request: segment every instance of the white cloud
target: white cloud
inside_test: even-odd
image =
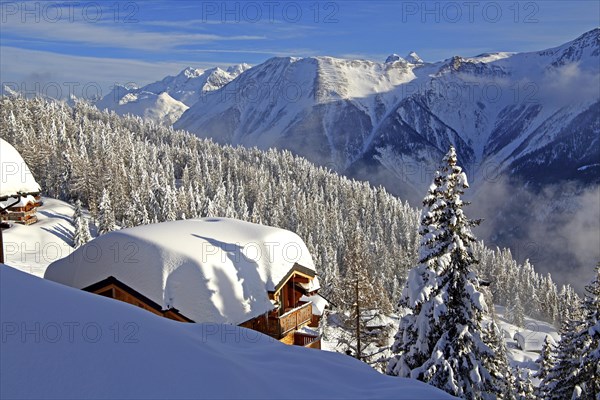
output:
[[[90,97],[97,87],[101,89],[103,95],[107,94],[110,87],[116,83],[122,84],[131,83],[142,85],[158,80],[167,75],[174,75],[187,66],[206,68],[224,64],[189,62],[185,61],[163,62],[150,62],[128,59],[89,57],[75,56],[42,51],[22,49],[13,47],[0,46],[0,60],[1,82],[11,87],[15,85],[29,91],[46,88],[52,98],[59,87],[63,92],[63,97],[67,96],[71,87],[80,89],[87,86]]]
[[[28,21],[24,23],[18,14],[3,16],[2,29],[4,34],[10,34],[36,41],[51,41],[65,43],[72,43],[115,48],[135,49],[149,51],[157,51],[173,49],[183,45],[202,44],[223,41],[251,41],[267,39],[265,36],[255,35],[238,35],[226,36],[208,33],[186,33],[140,30],[140,24],[127,24],[104,21],[95,23],[77,20],[71,21],[67,19],[54,22],[46,18],[42,18],[37,21]]]

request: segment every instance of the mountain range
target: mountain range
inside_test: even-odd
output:
[[[142,116],[227,144],[287,149],[316,163],[353,177],[384,185],[391,191],[409,198],[420,196],[429,183],[437,162],[450,144],[455,146],[460,159],[475,185],[506,172],[537,185],[568,179],[586,183],[598,183],[600,174],[600,102],[600,29],[594,29],[569,42],[554,48],[528,53],[487,53],[472,57],[455,57],[437,62],[424,62],[414,51],[404,58],[393,53],[385,62],[340,59],[331,57],[276,57],[253,67],[246,64],[206,70],[188,68],[178,74],[140,88],[117,87],[97,103],[98,107]]]
[[[251,67],[247,64],[238,64],[224,70],[219,67],[205,70],[188,67],[175,76],[168,76],[160,81],[149,84],[140,88],[117,85],[95,105],[99,108],[112,110],[121,115],[131,114],[150,119],[162,124],[171,125],[191,106],[200,100],[205,93],[218,89],[231,81],[244,71]]]

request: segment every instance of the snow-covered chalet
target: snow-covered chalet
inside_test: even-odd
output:
[[[1,173],[0,184],[0,221],[11,221],[22,224],[27,225],[37,222],[36,210],[42,204],[40,194],[40,186],[35,180],[29,168],[17,150],[9,143],[0,138],[0,169]]]
[[[282,229],[225,218],[204,218],[200,219],[166,222],[129,228],[105,234],[79,248],[70,256],[52,263],[46,271],[45,278],[50,280],[136,305],[156,314],[179,321],[217,323],[236,325],[259,331],[286,343],[316,348],[320,348],[320,338],[314,329],[326,303],[317,293],[319,284],[312,258],[305,244],[295,233]]]

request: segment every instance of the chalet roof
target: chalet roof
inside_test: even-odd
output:
[[[519,331],[515,333],[514,337],[517,342],[520,349],[525,351],[529,351],[540,352],[542,349],[547,336],[549,341],[552,345],[556,346],[556,342],[551,334],[546,332],[541,332],[526,330],[522,331]]]
[[[325,309],[329,303],[326,299],[319,295],[317,294],[311,296],[303,295],[299,300],[302,301],[308,302],[308,301],[312,302],[312,314],[315,315],[319,315],[319,316],[323,315]]]
[[[11,206],[12,207],[24,207],[28,205],[29,204],[35,204],[37,201],[34,196],[30,195],[25,195],[27,196],[21,196],[18,200],[18,202],[16,197],[9,197],[5,200],[0,200],[0,206],[5,207]]]
[[[39,193],[41,189],[39,185],[35,180],[29,168],[17,150],[11,144],[0,138],[0,169],[1,173],[0,180],[0,200],[5,200],[9,197],[13,197],[19,193],[28,194]]]
[[[82,289],[86,291],[93,292],[106,287],[112,285],[121,289],[137,299],[143,303],[147,306],[159,312],[164,311],[160,305],[150,299],[127,285],[126,285],[114,277],[111,276],[107,278]],[[195,322],[180,313],[178,309],[172,308],[168,311],[170,311],[189,322]]]
[[[206,218],[202,219],[167,222],[125,229],[102,235],[78,249],[69,257],[56,261],[46,269],[45,278],[77,288],[83,288],[112,276],[160,305],[163,309],[176,308],[184,315],[197,322],[210,322],[238,324],[271,310],[273,306],[268,296],[294,269],[313,277],[315,273],[314,264],[305,244],[296,234],[286,230],[225,218]]]

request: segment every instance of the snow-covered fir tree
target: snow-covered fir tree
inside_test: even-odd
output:
[[[544,340],[543,346],[539,356],[536,362],[538,364],[539,368],[535,376],[537,378],[541,381],[544,380],[555,363],[554,353],[556,350],[553,345],[553,341],[548,334]]]
[[[546,376],[544,380],[540,383],[538,391],[540,398],[548,400],[557,399],[570,399],[575,389],[575,383],[573,375],[577,372],[580,361],[576,357],[578,344],[576,340],[579,321],[570,319],[564,321],[560,331],[561,339],[558,344],[556,354],[556,361]]]
[[[525,323],[525,313],[518,292],[514,294],[514,299],[510,299],[507,305],[506,310],[506,316],[509,322],[515,326],[523,328]]]
[[[579,338],[578,342],[582,344],[580,356],[580,370],[577,375],[578,379],[577,387],[581,392],[582,398],[600,400],[600,263],[598,263],[594,280],[586,288],[586,293],[582,306],[584,314],[584,318],[582,326],[579,332]]]
[[[89,228],[89,223],[87,219],[83,216],[82,207],[81,201],[78,199],[75,204],[74,213],[72,219],[72,224],[74,227],[73,243],[75,248],[79,248],[80,247],[91,240],[92,238]]]
[[[459,397],[472,399],[501,396],[502,388],[494,385],[489,359],[494,356],[493,351],[484,341],[483,317],[487,311],[487,306],[478,287],[478,278],[472,267],[477,263],[471,248],[475,240],[470,228],[479,221],[468,220],[462,209],[465,204],[461,199],[464,189],[469,187],[466,176],[457,163],[455,150],[452,146],[444,158],[425,199],[419,232],[421,239],[418,264],[410,272],[400,303],[408,312],[401,320],[392,351],[396,354],[390,361],[387,372],[392,375],[414,378],[428,383]]]
[[[507,354],[506,344],[502,336],[501,331],[493,318],[487,326],[484,335],[484,341],[490,348],[492,352],[486,354],[485,364],[489,369],[492,379],[488,384],[487,392],[497,393],[497,399],[514,399],[513,391],[514,381],[508,359]]]
[[[117,229],[115,218],[115,215],[113,210],[109,192],[105,187],[102,192],[102,195],[99,206],[98,223],[98,234],[102,235],[103,234],[113,231]]]
[[[531,380],[530,374],[528,370],[521,368],[517,366],[514,371],[514,383],[512,397],[516,400],[530,400],[535,398],[535,389]]]
[[[564,320],[561,330],[561,337],[556,354],[556,360],[542,381],[538,391],[540,397],[545,399],[564,398],[590,399],[597,400],[600,396],[600,266],[596,266],[595,279],[586,288],[586,294],[579,310]]]

